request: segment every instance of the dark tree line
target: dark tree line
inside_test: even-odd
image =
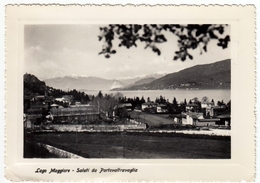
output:
[[[131,103],[132,107],[132,109],[137,108],[137,109],[141,109],[141,105],[146,102],[143,96],[142,95],[141,99],[138,97],[131,98],[121,97],[119,98],[119,102],[122,103]]]
[[[51,88],[49,91],[50,91],[49,94],[50,95],[56,98],[60,98],[65,95],[72,95],[74,99],[74,103],[76,101],[78,101],[84,104],[88,103],[90,100],[89,96],[83,92],[78,91],[74,89],[75,90],[67,91],[68,92],[58,89]]]

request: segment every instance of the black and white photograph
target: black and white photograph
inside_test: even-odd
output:
[[[5,139],[6,179],[13,181],[169,181],[238,181],[242,180],[253,181],[255,172],[255,58],[254,7],[230,6],[132,6],[79,6],[75,5],[61,6],[21,5],[6,7],[6,116]]]
[[[216,24],[124,24],[90,25],[81,24],[65,25],[32,24],[24,26],[24,73],[23,77],[24,87],[24,158],[119,158],[142,159],[231,159],[231,69],[230,42],[233,38],[230,34],[230,25]]]

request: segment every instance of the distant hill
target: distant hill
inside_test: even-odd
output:
[[[149,83],[157,79],[153,77],[150,77],[148,78],[141,79],[137,81],[132,85],[140,85]]]
[[[95,77],[87,77],[77,76],[79,77],[71,76],[66,76],[64,77],[59,77],[45,80],[46,84],[49,86],[60,89],[65,90],[65,91],[69,89],[72,90],[72,89],[81,90],[108,90],[112,89],[116,87],[121,87],[125,85],[121,82],[116,80],[111,80]]]
[[[128,90],[146,90],[169,89],[190,89],[194,88],[201,89],[230,89],[231,81],[231,62],[230,58],[225,60],[209,64],[201,65],[194,66],[180,71],[175,73],[168,74],[164,76],[149,83],[145,84],[134,85],[123,89]]]
[[[130,84],[123,88],[118,87],[116,88],[111,89],[113,90],[122,90],[126,89],[140,85],[146,84],[151,82],[157,79],[153,77],[150,77],[146,78],[140,79],[135,82],[132,84]]]
[[[25,73],[23,77],[24,81],[24,95],[29,95],[35,93],[40,93],[38,94],[42,95],[44,94],[46,89],[46,85],[45,82],[41,81],[36,77],[33,75]]]
[[[162,77],[166,75],[166,74],[153,73],[151,74],[146,75],[142,76],[139,76],[131,78],[125,79],[117,79],[126,85],[123,87],[128,87],[134,85],[135,85],[135,83],[139,81],[142,82],[142,80],[145,81],[145,80],[142,79],[154,78],[157,79]],[[148,82],[144,82],[146,83]],[[142,84],[144,84],[143,82]]]

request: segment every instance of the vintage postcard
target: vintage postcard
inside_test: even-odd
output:
[[[251,6],[84,6],[29,5],[12,6],[6,6],[6,154],[6,178],[13,181],[234,181],[253,181],[255,177],[255,112],[255,8]]]

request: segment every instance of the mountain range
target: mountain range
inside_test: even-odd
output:
[[[97,77],[75,76],[76,75],[61,77],[43,80],[47,85],[59,89],[65,90],[65,91],[74,89],[82,91],[93,90],[100,90],[104,91],[111,90],[151,90],[174,89],[230,89],[231,77],[231,60],[229,59],[224,60],[213,63],[201,65],[197,65],[174,73],[168,74],[157,74],[148,75],[140,77],[120,79],[105,79]]]
[[[74,89],[83,91],[92,90],[103,90],[101,91],[123,88],[129,86],[133,86],[137,84],[144,84],[152,81],[165,75],[166,74],[159,74],[155,73],[157,74],[146,75],[146,76],[130,78],[120,79],[105,79],[97,77],[92,77],[78,76],[74,75],[62,77],[53,78],[44,80],[44,81],[48,86],[67,91],[67,90],[71,90]]]

